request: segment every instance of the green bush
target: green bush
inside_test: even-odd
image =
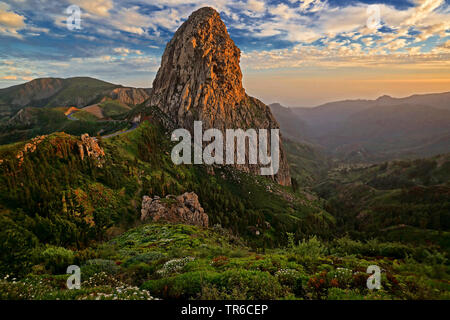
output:
[[[211,282],[216,275],[215,273],[201,272],[198,271],[194,272],[190,272],[166,278],[146,281],[141,288],[148,290],[152,294],[162,298],[176,299],[180,298],[184,299],[195,298],[201,294],[202,288],[204,286]]]
[[[119,267],[115,262],[111,260],[101,259],[92,259],[87,261],[85,265],[81,267],[81,276],[84,280],[102,272],[103,272],[109,275],[115,275],[119,271]]]
[[[299,255],[303,255],[303,256],[307,255],[316,259],[323,255],[327,254],[327,249],[320,240],[318,240],[316,236],[314,236],[307,240],[300,241],[297,246],[294,247],[294,252]]]
[[[229,290],[230,291],[236,288],[247,293],[247,299],[266,300],[276,299],[281,297],[284,295],[284,291],[281,285],[278,281],[277,278],[271,275],[267,272],[254,271],[239,269],[234,270],[228,270],[215,277],[212,282],[216,287]]]
[[[235,269],[233,270],[228,270],[222,273],[208,272],[190,272],[166,278],[154,280],[150,280],[144,283],[143,288],[147,290],[153,294],[162,298],[180,298],[184,299],[195,298],[199,298],[205,294],[209,296],[210,297],[214,292],[222,297],[228,297],[233,298],[235,292],[245,293],[245,299],[276,299],[284,296],[285,292],[280,284],[275,277],[266,272],[244,270],[242,269]],[[205,290],[209,292],[206,294]]]
[[[132,257],[126,260],[122,266],[127,267],[134,264],[145,263],[149,263],[164,258],[164,254],[163,254],[159,252],[149,252],[141,254]]]
[[[68,266],[72,264],[74,260],[74,255],[73,251],[66,249],[62,247],[51,246],[47,246],[45,250],[41,252],[40,257],[41,262],[45,265],[46,269],[56,274],[59,273],[65,273]]]
[[[166,262],[163,266],[157,273],[161,276],[163,277],[182,271],[186,265],[190,262],[196,260],[192,257],[184,257],[186,258],[174,259]]]
[[[334,241],[334,244],[332,252],[341,255],[353,255],[376,256],[382,256],[395,258],[402,259],[414,253],[414,250],[408,246],[404,244],[396,242],[380,242],[375,239],[370,240],[365,243],[363,242],[353,240],[347,237],[343,237]]]
[[[278,271],[277,271],[275,275],[279,283],[290,287],[294,287],[298,278],[300,277],[300,273],[296,270],[288,269],[282,269]]]
[[[31,267],[34,253],[34,249],[38,243],[37,238],[32,233],[16,224],[14,221],[0,214],[0,222],[1,226],[0,235],[0,276],[9,275],[23,275],[27,273]]]
[[[320,263],[320,259],[327,254],[328,250],[326,246],[319,240],[314,236],[307,240],[300,241],[292,250],[295,253],[297,262],[307,267],[311,268],[315,266]]]

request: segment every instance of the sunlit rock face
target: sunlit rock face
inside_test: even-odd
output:
[[[189,18],[178,30],[167,46],[163,56],[161,66],[154,81],[152,94],[148,102],[148,106],[157,106],[167,114],[175,123],[178,127],[185,128],[193,132],[194,121],[202,121],[204,129],[215,128],[224,132],[227,129],[278,129],[279,126],[268,107],[260,101],[247,95],[242,84],[242,73],[240,67],[240,50],[229,36],[227,29],[218,12],[211,8],[206,7],[194,12]],[[280,168],[278,172],[273,178],[279,183],[285,185],[290,185],[291,181],[285,153],[281,145],[280,156]],[[241,170],[259,175],[260,165],[235,165]]]

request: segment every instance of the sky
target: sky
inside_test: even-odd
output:
[[[267,103],[279,102],[287,106],[314,106],[326,102],[347,99],[373,99],[385,94],[397,97],[402,97],[414,94],[450,91],[450,0],[264,0],[9,0],[0,2],[0,89],[44,77],[59,77],[88,76],[127,86],[151,87],[166,44],[180,25],[189,17],[190,13],[201,7],[210,6],[219,11],[232,38],[242,51],[241,62],[247,92]],[[75,27],[77,22],[76,7],[80,9],[79,29]]]

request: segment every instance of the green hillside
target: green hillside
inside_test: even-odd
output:
[[[107,117],[115,117],[123,115],[130,111],[131,108],[121,103],[117,100],[109,100],[104,102],[99,105],[101,108],[104,116]]]
[[[248,240],[252,247],[272,247],[286,242],[286,232],[294,232],[297,239],[310,234],[326,234],[326,229],[334,223],[334,219],[322,209],[319,202],[315,203],[296,196],[288,189],[277,185],[261,177],[254,177],[232,169],[213,168],[214,176],[207,173],[207,168],[200,166],[175,166],[170,159],[171,142],[166,139],[168,135],[161,126],[145,122],[136,131],[99,142],[106,155],[100,159],[81,158],[79,151],[79,138],[61,133],[52,134],[41,141],[34,152],[23,152],[23,158],[17,158],[26,143],[17,144],[9,148],[4,148],[0,155],[1,163],[1,217],[9,228],[3,233],[2,252],[9,254],[8,246],[18,241],[31,241],[22,246],[24,262],[15,256],[2,258],[2,271],[13,270],[25,272],[28,265],[29,251],[46,244],[76,248],[86,248],[93,240],[100,240],[120,230],[125,230],[139,218],[140,202],[143,195],[158,195],[163,197],[169,194],[177,195],[188,191],[197,193],[205,210],[209,215],[211,225],[219,224]]]
[[[314,145],[296,142],[284,138],[283,144],[286,150],[290,168],[291,175],[297,182],[297,184],[303,188],[309,188],[314,186],[327,175],[328,170],[332,167],[332,160]]]
[[[64,106],[68,106],[73,105],[78,107],[82,107],[86,105],[90,105],[95,103],[107,93],[113,89],[120,86],[96,79],[84,77],[78,77],[74,78],[65,79],[63,89],[54,96],[49,99],[45,106],[49,107]],[[74,97],[76,97],[76,101],[73,101]]]
[[[439,246],[448,253],[450,249],[450,189],[450,158],[448,154],[428,159],[409,161],[396,161],[377,165],[354,167],[343,167],[330,171],[327,178],[317,185],[314,190],[322,197],[327,199],[326,209],[337,218],[337,229],[341,232],[349,232],[357,237],[376,237],[387,240],[397,240],[407,243],[426,243]]]
[[[329,242],[323,242],[314,237],[297,243],[291,239],[285,247],[256,252],[245,245],[241,240],[224,229],[217,227],[206,229],[191,226],[149,223],[133,229],[109,241],[83,250],[67,249],[51,246],[42,247],[35,255],[32,272],[19,280],[12,280],[8,277],[0,279],[0,299],[50,299],[107,300],[128,299],[133,300],[166,299],[216,299],[235,300],[258,299],[296,299],[305,300],[316,299],[339,300],[426,299],[449,299],[449,270],[442,255],[422,247],[414,247],[391,242],[387,243],[372,241],[365,243],[342,238]],[[81,290],[65,290],[67,275],[63,274],[65,266],[71,262],[81,266]],[[378,265],[383,269],[381,277],[382,290],[367,290],[367,268],[371,265]]]
[[[24,107],[47,107],[70,106],[83,107],[97,102],[113,89],[121,86],[105,82],[100,80],[87,77],[77,77],[68,79],[50,78],[36,79],[27,83],[0,90],[0,111],[5,112],[9,112],[13,115],[17,111]]]
[[[111,133],[122,129],[128,127],[128,122],[110,122],[106,121],[98,122],[96,117],[86,112],[80,111],[73,115],[72,117],[81,121],[72,121],[68,119],[64,113],[67,108],[45,108],[24,108],[17,115],[0,126],[0,144],[13,143],[11,142],[25,141],[39,135],[50,134],[54,132],[65,132],[69,134],[78,135],[85,133],[95,136],[101,132],[103,134]]]
[[[107,139],[81,140],[80,135],[93,129],[92,136],[109,123],[111,132],[120,130],[127,122],[91,121],[89,112],[76,112],[81,120],[68,120],[64,108],[26,108],[11,123],[16,129],[3,132],[3,138],[19,142],[0,147],[0,263],[0,298],[7,299],[290,299],[448,299],[449,281],[450,216],[449,186],[450,164],[448,155],[422,160],[392,162],[376,165],[338,167],[312,146],[286,140],[286,148],[295,184],[291,187],[283,187],[264,177],[249,175],[229,167],[174,165],[169,155],[174,143],[170,141],[171,120],[158,109],[139,106],[123,116],[113,100],[105,104],[125,118],[143,112],[144,122],[135,130]],[[209,217],[209,229],[180,225],[144,223],[139,221],[142,197],[146,195],[155,196],[179,195],[185,192],[195,192]],[[70,263],[82,266],[82,290],[64,290],[65,269]],[[382,268],[383,290],[370,292],[366,287],[368,265],[376,265]],[[91,148],[89,153],[82,151],[87,146]],[[33,140],[20,141],[37,135]]]
[[[439,229],[428,230],[435,220],[429,219],[430,226],[416,226],[412,223],[404,229],[393,228],[374,233],[372,227],[393,226],[387,216],[373,210],[374,221],[359,225],[350,222],[356,212],[347,202],[336,200],[346,195],[323,181],[318,190],[328,200],[324,211],[322,199],[308,199],[300,189],[295,193],[264,178],[253,176],[228,168],[174,165],[170,159],[171,142],[167,138],[169,133],[159,124],[164,115],[152,110],[152,123],[147,121],[134,131],[109,139],[97,141],[106,154],[98,157],[79,156],[79,137],[57,133],[30,142],[37,147],[18,156],[30,141],[2,146],[0,150],[1,187],[0,218],[3,227],[0,233],[0,299],[13,299],[283,299],[448,299],[449,286],[448,245],[448,226],[441,224]],[[138,222],[142,195],[177,195],[188,191],[195,191],[210,220],[210,229],[202,229],[191,226]],[[447,187],[444,181],[448,166],[445,158],[435,158],[431,176],[425,173],[424,164],[417,162],[406,171],[400,169],[407,165],[403,162],[362,169],[334,171],[328,178],[346,185],[380,184],[374,177],[392,176],[395,171],[427,185],[421,188]],[[370,210],[383,199],[383,205],[391,206],[407,200],[414,210],[426,204],[426,212],[439,210],[435,203],[441,203],[447,213],[445,192],[438,202],[426,191],[422,197],[406,198],[402,192],[384,189],[367,193],[359,191],[351,196],[361,195],[361,204]],[[70,263],[80,265],[82,269],[82,290],[63,290],[66,279],[65,269]],[[382,290],[372,292],[367,289],[367,268],[370,264],[382,267]],[[343,236],[347,232],[359,241]],[[411,236],[406,238],[398,232],[406,232]],[[370,235],[377,235],[380,240],[372,239]],[[305,157],[298,148],[299,156]]]

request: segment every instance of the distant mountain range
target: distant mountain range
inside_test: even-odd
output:
[[[125,87],[118,85],[87,77],[77,77],[68,79],[54,78],[43,78],[33,80],[24,84],[14,86],[0,90],[0,120],[14,116],[21,109],[25,107],[35,107],[39,108],[46,107],[73,107],[81,108],[99,103],[107,99],[118,100],[122,103],[129,105],[135,105],[144,102],[149,96],[151,89],[142,89]]]
[[[450,152],[450,92],[436,94],[416,95],[405,98],[395,98],[383,96],[375,100],[347,100],[328,103],[314,108],[294,107],[289,108],[278,104],[271,104],[270,109],[279,123],[285,139],[317,147],[323,151],[341,160],[352,162],[376,162],[401,158],[412,158],[425,157]],[[69,79],[53,78],[36,79],[29,82],[0,90],[0,123],[16,126],[27,126],[40,121],[33,115],[42,114],[44,119],[51,108],[74,107],[80,109],[79,116],[85,116],[84,119],[108,119],[110,115],[127,112],[130,108],[148,101],[152,89],[130,88],[87,77],[67,78]],[[34,111],[28,108],[44,110]]]
[[[405,98],[393,98],[386,95],[375,100],[351,100],[328,103],[314,108],[286,108],[277,103],[270,106],[279,122],[283,133],[286,137],[299,141],[308,141],[323,147],[326,151],[343,159],[351,160],[370,161],[388,160],[399,157],[415,157],[430,156],[450,151],[450,92],[436,94],[416,95]]]
[[[127,115],[136,105],[141,104],[149,98],[152,89],[129,88],[87,77],[77,77],[68,79],[52,78],[35,79],[29,82],[0,90],[0,144],[22,141],[44,134],[61,131],[76,135],[87,133],[93,135],[110,133],[128,126]]]

